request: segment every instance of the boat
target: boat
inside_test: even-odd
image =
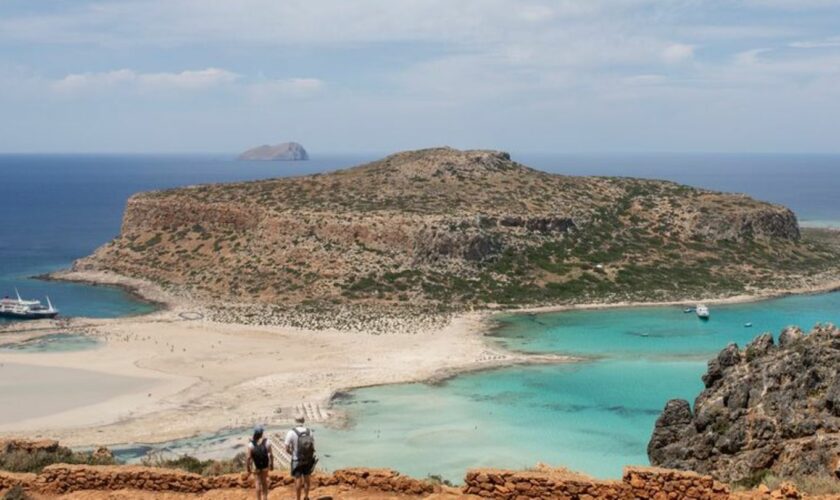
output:
[[[0,300],[0,317],[19,319],[47,319],[56,317],[59,312],[51,303],[49,297],[46,297],[47,305],[43,305],[39,300],[23,300],[16,288],[15,292],[16,299],[9,298],[8,296]]]
[[[688,307],[690,308],[685,308],[683,312],[687,314],[688,313],[694,312],[694,308]]]
[[[696,313],[699,318],[703,319],[707,319],[710,317],[710,313],[708,307],[702,304],[701,304],[696,307]]]
[[[750,322],[748,322],[744,324],[744,327],[746,328],[750,328],[754,325]]]

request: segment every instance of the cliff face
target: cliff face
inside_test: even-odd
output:
[[[246,151],[241,154],[237,159],[244,160],[273,160],[296,161],[309,160],[308,154],[304,147],[298,143],[294,142],[288,142],[275,145],[265,145],[253,148]]]
[[[832,326],[818,326],[807,336],[795,327],[782,332],[777,346],[769,333],[759,336],[742,350],[732,343],[710,362],[703,380],[706,388],[696,399],[693,412],[687,400],[671,400],[658,420],[648,448],[651,464],[706,473],[725,481],[741,480],[769,471],[781,477],[830,476],[840,473],[840,330]]]
[[[799,241],[798,221],[790,210],[740,196],[700,190],[667,182],[620,178],[572,177],[539,172],[514,162],[506,153],[493,151],[463,151],[443,148],[399,153],[370,164],[328,174],[233,184],[203,186],[134,195],[128,202],[120,237],[77,264],[79,268],[103,269],[183,287],[211,299],[229,298],[288,305],[314,302],[401,305],[517,304],[599,299],[674,299],[676,294],[732,293],[795,272],[810,272],[828,265],[834,256]]]

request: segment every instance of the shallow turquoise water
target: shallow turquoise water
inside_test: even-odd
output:
[[[712,317],[709,321],[702,321],[693,313],[684,313],[682,307],[625,308],[528,315],[515,315],[499,318],[500,328],[492,336],[509,349],[531,352],[559,352],[588,355],[663,357],[671,358],[685,356],[707,359],[730,342],[735,342],[742,346],[761,332],[770,331],[777,333],[787,325],[800,325],[804,330],[820,322],[840,322],[840,293],[793,296],[778,299],[742,304],[710,306]],[[751,328],[744,328],[747,322],[754,324]]]
[[[663,394],[690,398],[702,388],[697,373],[703,369],[703,362],[663,362],[611,360],[602,362],[560,366],[539,366],[501,370],[458,377],[440,386],[413,384],[364,389],[353,392],[352,398],[336,404],[339,408],[350,411],[355,421],[349,430],[320,429],[316,433],[320,451],[327,454],[323,464],[331,468],[354,464],[396,468],[412,475],[438,474],[460,483],[467,468],[485,466],[525,468],[540,462],[568,465],[598,476],[616,476],[625,464],[647,463],[645,448],[654,420],[664,403]]]
[[[0,296],[13,296],[16,288],[24,299],[34,299],[46,304],[45,295],[48,295],[54,306],[59,309],[61,317],[80,316],[96,318],[108,318],[146,314],[152,312],[157,308],[154,304],[139,300],[120,288],[108,286],[93,286],[84,284],[34,280],[27,277],[39,273],[30,271],[25,275],[0,276]],[[54,266],[48,270],[53,271],[70,265]],[[0,324],[17,320],[0,318]]]
[[[413,475],[439,474],[459,482],[467,468],[480,466],[529,467],[539,462],[564,466],[600,477],[618,477],[624,464],[647,464],[646,447],[657,416],[669,398],[682,398],[692,401],[702,389],[701,377],[708,359],[732,340],[742,345],[767,329],[776,333],[791,323],[809,328],[818,322],[840,322],[840,293],[792,297],[755,303],[712,307],[712,319],[706,323],[676,307],[617,309],[503,317],[494,338],[511,348],[536,352],[562,352],[593,356],[591,361],[572,365],[520,367],[463,375],[439,385],[411,384],[360,389],[334,402],[351,416],[351,425],[345,429],[317,429],[318,447],[325,456],[323,464],[329,468],[356,465],[391,467]],[[753,328],[742,327],[747,320],[755,323]]]
[[[25,352],[68,352],[93,349],[101,345],[99,341],[93,338],[87,336],[74,334],[49,334],[25,341],[21,342],[0,344],[0,351]]]

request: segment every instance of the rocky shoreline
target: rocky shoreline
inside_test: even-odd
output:
[[[761,334],[742,349],[732,343],[708,363],[708,369],[703,378],[705,389],[697,398],[693,407],[685,400],[670,400],[658,420],[648,448],[651,464],[697,471],[725,481],[749,481],[770,473],[783,478],[835,478],[840,482],[840,329],[832,325],[817,325],[808,334],[793,326],[782,331],[776,343],[772,334]]]

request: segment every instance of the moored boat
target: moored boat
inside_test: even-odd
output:
[[[696,313],[699,318],[704,319],[709,319],[710,315],[710,313],[709,308],[705,305],[701,304],[696,307]]]
[[[23,300],[17,290],[15,290],[16,295],[15,299],[9,298],[8,296],[0,300],[0,317],[16,319],[47,319],[56,317],[59,312],[51,303],[49,297],[46,297],[47,302],[46,306],[37,300]]]

